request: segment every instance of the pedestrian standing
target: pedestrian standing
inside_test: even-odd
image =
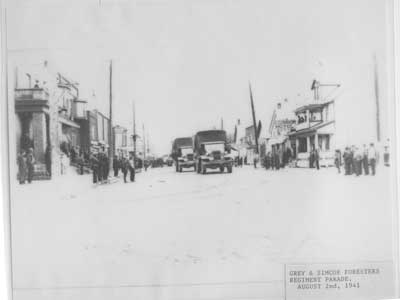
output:
[[[103,156],[103,152],[101,151],[99,151],[98,155],[97,153],[98,165],[97,172],[98,178],[98,182],[101,183],[103,182],[104,169]]]
[[[368,156],[369,164],[371,167],[371,175],[375,176],[376,172],[376,166],[377,152],[375,148],[374,143],[370,143],[370,146],[368,150]]]
[[[334,162],[339,174],[341,173],[341,163],[342,165],[341,158],[341,151],[338,149],[336,149],[335,152],[335,160]]]
[[[18,175],[19,183],[21,184],[25,184],[27,172],[26,158],[26,154],[24,150],[22,148],[17,158],[18,168]]]
[[[284,156],[283,158],[284,154],[283,147],[282,145],[279,145],[278,152],[279,160],[280,168],[284,168]]]
[[[389,146],[385,146],[384,149],[384,165],[387,167],[391,166],[390,165],[390,159]]]
[[[356,149],[355,145],[352,145],[351,148],[351,172],[349,173],[354,174],[356,174],[356,164],[355,155]]]
[[[346,147],[344,152],[343,154],[343,158],[345,166],[345,175],[351,175],[352,163],[352,155],[351,151],[349,147]]]
[[[118,177],[118,175],[120,167],[120,161],[118,157],[116,156],[114,156],[113,164],[114,176],[114,177]]]
[[[315,165],[318,171],[320,168],[320,163],[319,165],[320,160],[319,162],[320,158],[320,153],[319,148],[314,148],[314,159]]]
[[[130,177],[130,181],[133,182],[135,181],[135,163],[134,158],[132,155],[129,160],[129,165]]]
[[[99,161],[97,156],[92,153],[89,158],[90,164],[92,170],[93,180],[93,184],[96,184],[98,182],[99,176]]]
[[[33,178],[34,173],[34,169],[35,159],[33,152],[33,148],[30,148],[29,150],[26,158],[27,172],[28,173],[27,176],[28,183],[31,183]]]
[[[363,148],[363,158],[362,163],[364,171],[364,175],[369,175],[369,170],[368,153],[368,149],[366,145],[364,143]]]
[[[355,172],[356,176],[360,176],[362,173],[362,169],[363,153],[362,149],[361,149],[357,147],[356,146],[354,155],[355,167]]]
[[[103,182],[106,183],[107,183],[109,174],[109,161],[108,157],[104,152],[103,155],[103,161],[102,159],[103,167]]]
[[[312,149],[309,154],[309,168],[314,168],[314,149]]]
[[[127,180],[126,179],[129,167],[129,163],[127,159],[124,157],[122,157],[121,160],[121,170],[123,174],[124,183],[127,183]]]

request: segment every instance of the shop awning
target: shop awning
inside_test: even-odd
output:
[[[59,122],[65,125],[76,128],[80,128],[79,124],[77,124],[77,123],[70,120],[68,120],[62,117],[59,117]]]

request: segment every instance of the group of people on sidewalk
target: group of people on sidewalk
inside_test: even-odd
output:
[[[100,183],[101,184],[109,182],[109,166],[110,162],[107,154],[103,151],[99,151],[97,154],[93,153],[90,156],[90,162],[92,171],[93,179],[94,184]],[[123,175],[124,182],[127,183],[127,176],[129,171],[130,177],[130,181],[133,182],[135,181],[135,165],[134,160],[132,155],[128,158],[123,156],[121,157],[114,156],[112,168],[113,166],[114,177],[118,177],[120,169]]]
[[[123,175],[124,183],[127,183],[127,175],[129,171],[130,177],[130,182],[134,182],[135,180],[135,164],[134,160],[133,155],[130,155],[129,158],[123,157],[125,156],[117,157],[119,156],[114,156],[113,163],[114,177],[118,177],[118,176],[120,169]]]
[[[282,168],[285,168],[292,160],[292,152],[290,148],[288,147],[285,151],[282,147],[276,148],[278,149],[273,148],[271,152],[270,150],[263,159],[262,162],[263,167],[268,170],[270,169],[274,170],[278,170]],[[256,163],[254,163],[254,167],[256,167]]]
[[[341,173],[342,159],[343,157],[343,163],[344,167],[345,175],[353,175],[359,176],[363,174],[366,175],[376,175],[376,165],[378,158],[378,152],[375,147],[374,143],[370,143],[368,148],[364,143],[363,147],[352,146],[345,148],[343,155],[342,155],[340,150],[335,150],[335,165],[339,173]],[[385,165],[389,166],[389,154],[385,151],[384,159]]]

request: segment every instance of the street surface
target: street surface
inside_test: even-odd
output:
[[[381,167],[376,177],[368,176],[359,177],[339,175],[334,168],[317,170],[307,169],[289,169],[270,171],[245,166],[241,169],[234,168],[233,173],[199,175],[193,172],[176,173],[172,167],[151,169],[136,176],[137,182],[124,184],[121,178],[112,184],[93,186],[90,175],[79,176],[72,173],[52,181],[35,182],[31,185],[15,186],[12,198],[13,279],[15,300],[80,299],[84,300],[115,299],[284,299],[283,269],[284,263],[378,261],[392,259],[392,197],[389,186],[390,169]]]

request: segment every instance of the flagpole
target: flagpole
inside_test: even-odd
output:
[[[251,85],[250,81],[249,83],[250,99],[251,103],[252,115],[254,131],[255,140],[256,148],[256,154],[259,154],[259,148],[257,134],[257,128],[255,112],[253,97]]]

